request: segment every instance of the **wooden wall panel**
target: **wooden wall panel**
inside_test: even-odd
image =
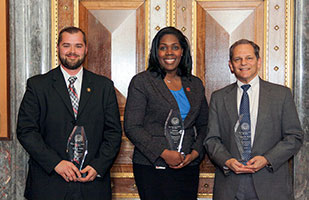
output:
[[[229,84],[235,80],[234,76],[230,71],[228,66],[229,56],[229,48],[232,43],[241,38],[247,38],[256,42],[260,42],[263,41],[263,34],[257,33],[258,31],[263,33],[263,13],[260,9],[264,7],[261,1],[251,2],[247,2],[231,1],[227,2],[211,1],[197,1],[196,6],[196,17],[195,21],[196,27],[196,42],[196,48],[194,50],[196,61],[196,75],[201,78],[205,86],[205,91],[208,102],[210,101],[210,97],[212,92]],[[200,169],[201,173],[200,180],[199,192],[198,194],[200,198],[211,198],[213,186],[215,169],[208,157],[202,162]],[[263,43],[258,43],[262,49],[263,47]],[[261,51],[261,56],[264,54]]]
[[[10,139],[9,128],[9,93],[9,54],[9,38],[8,29],[9,25],[8,22],[9,22],[8,18],[9,14],[8,7],[8,2],[7,0],[4,0],[0,1],[0,29],[1,27],[0,36],[0,91],[0,139]]]
[[[230,82],[229,78],[231,73],[230,72],[227,64],[228,58],[229,39],[229,35],[219,23],[217,23],[215,19],[206,12],[206,22],[205,33],[206,31],[205,40],[205,49],[204,53],[205,61],[205,73],[204,77],[205,81],[206,96],[209,103],[211,93],[216,90],[225,86]]]
[[[87,64],[88,64],[87,68],[95,73],[106,76],[106,77],[111,78],[111,34],[108,29],[104,27],[104,25],[99,22],[89,11],[88,14],[88,25],[87,30],[88,34],[87,36],[88,44],[89,52],[88,50]]]
[[[199,19],[199,24],[198,22],[196,26],[197,31],[196,38],[196,48],[195,50],[196,54],[196,58],[199,58],[195,60],[196,65],[195,67],[196,69],[196,76],[200,78],[203,82],[203,83],[205,87],[205,52],[204,54],[206,45],[205,46],[205,41],[206,35],[205,37],[206,31],[206,13],[202,6],[199,5],[201,4],[197,4],[196,8],[196,12]]]
[[[228,66],[229,54],[229,47],[236,41],[243,38],[246,38],[254,41],[260,45],[261,49],[260,55],[263,57],[263,34],[259,33],[263,31],[263,5],[261,1],[251,2],[226,2],[205,1],[197,3],[197,38],[196,75],[202,79],[205,84],[207,100],[209,100],[212,92],[227,85],[235,80],[233,75],[231,74]],[[230,22],[234,22],[235,26],[230,26]],[[263,74],[261,70],[260,74]]]
[[[88,46],[89,50],[86,65],[87,68],[94,72],[111,78],[112,66],[111,60],[112,58],[112,53],[113,31],[109,30],[111,29],[110,24],[106,25],[104,21],[100,21],[92,14],[90,10],[100,11],[101,10],[116,10],[112,13],[118,12],[120,10],[136,10],[136,28],[135,26],[136,34],[136,67],[135,65],[136,72],[143,71],[145,68],[145,43],[146,39],[145,6],[142,1],[95,1],[88,1],[80,1],[79,8],[79,21],[80,27],[87,33]],[[132,165],[133,146],[123,133],[121,148],[117,158],[111,170],[112,185],[113,199],[132,198],[138,198],[137,189],[134,180]],[[126,97],[115,87],[121,117],[121,121],[123,124],[123,119]],[[128,66],[123,66],[124,68],[123,73]],[[125,43],[123,48],[126,48]]]
[[[58,0],[58,19],[59,17],[58,24],[58,29],[59,31],[65,27],[72,26],[74,25],[74,0]]]
[[[254,41],[256,40],[255,29],[256,24],[252,22],[255,22],[255,17],[254,13],[252,13],[235,29],[231,35],[231,39],[230,42],[233,43],[236,41],[240,38],[244,37],[247,39]]]
[[[146,33],[146,24],[144,23],[139,23],[144,21],[146,16],[145,13],[145,6],[139,6],[136,10],[136,25],[137,23],[136,30],[136,35],[137,33],[136,40],[137,41],[136,43],[137,47],[136,52],[136,64],[137,72],[141,72],[141,71],[145,70],[146,66],[145,65],[146,62],[145,59],[148,52],[145,51]]]

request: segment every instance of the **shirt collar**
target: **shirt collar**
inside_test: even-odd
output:
[[[257,74],[248,84],[252,85],[251,86],[250,88],[256,87],[259,83],[259,77]],[[238,80],[237,79],[237,84],[240,89],[242,85],[244,85],[246,84],[242,82]]]
[[[69,78],[70,77],[72,76],[65,71],[63,66],[61,65],[60,65],[61,67],[60,68],[64,76],[65,81],[67,82]],[[83,72],[83,67],[81,67],[81,68],[77,74],[73,76],[77,77],[77,81],[81,81],[82,80]]]

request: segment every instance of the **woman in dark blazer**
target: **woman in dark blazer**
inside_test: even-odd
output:
[[[153,40],[150,52],[149,63],[147,70],[138,74],[132,79],[129,87],[127,101],[125,111],[125,122],[124,126],[126,135],[135,146],[133,158],[133,169],[136,183],[141,200],[196,200],[197,196],[199,176],[199,165],[204,157],[203,141],[206,135],[208,119],[208,105],[205,96],[205,90],[201,80],[191,74],[192,66],[192,60],[190,52],[190,47],[187,39],[180,31],[173,27],[166,27],[159,31]],[[169,143],[165,135],[165,124],[171,110],[180,114],[183,121],[185,131],[182,144],[181,153],[176,150],[171,150]]]

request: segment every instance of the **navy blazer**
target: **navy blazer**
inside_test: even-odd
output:
[[[164,133],[164,128],[165,122],[171,109],[179,111],[178,105],[174,97],[164,82],[161,76],[156,74],[155,72],[145,71],[137,75],[132,79],[129,87],[127,101],[125,111],[125,121],[124,126],[126,135],[135,146],[133,158],[133,162],[138,164],[160,166],[168,166],[160,156],[164,149],[168,149],[168,143]],[[204,87],[200,79],[194,76],[190,76],[188,77],[182,77],[182,85],[191,107],[189,112],[184,121],[185,134],[182,149],[185,154],[191,153],[193,149],[199,153],[199,157],[189,165],[196,165],[200,163],[204,156],[203,141],[206,135],[208,119],[208,107],[205,95]]]
[[[68,183],[59,175],[54,170],[55,166],[62,160],[68,160],[66,152],[68,138],[75,125],[79,125],[84,126],[88,141],[88,153],[83,166],[91,165],[103,179],[81,184],[86,196],[92,199],[96,199],[101,198],[101,195],[106,195],[107,199],[111,198],[109,170],[119,150],[121,141],[121,126],[117,101],[112,81],[105,77],[97,75],[84,69],[79,106],[78,115],[76,121],[73,112],[71,102],[65,81],[60,66],[43,75],[38,75],[28,79],[26,91],[21,104],[18,116],[17,129],[17,136],[21,144],[30,155],[29,164],[29,170],[25,194],[28,199],[64,199],[65,194],[69,190],[72,183]]]

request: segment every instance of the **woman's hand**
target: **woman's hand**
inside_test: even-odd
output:
[[[191,153],[186,155],[184,160],[179,165],[175,166],[169,166],[169,167],[174,169],[178,169],[182,168],[186,166],[194,160],[199,156],[199,154],[196,150],[192,150],[192,152]]]
[[[177,166],[181,164],[184,160],[184,156],[179,152],[171,150],[165,149],[161,154],[160,156],[164,159],[167,164],[171,167]]]

